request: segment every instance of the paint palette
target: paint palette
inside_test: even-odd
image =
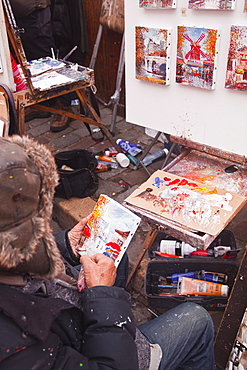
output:
[[[131,194],[125,201],[125,202],[160,216],[165,219],[171,220],[190,229],[213,235],[218,235],[228,223],[242,207],[246,202],[246,198],[240,195],[218,188],[206,186],[204,184],[180,177],[164,171],[159,170],[152,174],[150,178]]]

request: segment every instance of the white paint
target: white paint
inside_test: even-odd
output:
[[[125,1],[126,64],[126,117],[129,122],[180,137],[184,137],[191,140],[217,148],[242,155],[247,155],[247,147],[246,143],[247,133],[247,91],[237,91],[224,88],[230,35],[230,28],[232,24],[247,25],[247,15],[243,11],[244,1],[237,1],[235,10],[224,11],[216,10],[202,10],[188,9],[187,0],[178,0],[176,9],[162,10],[139,8],[139,1]],[[219,52],[217,64],[216,86],[214,91],[182,85],[175,82],[176,66],[176,57],[177,29],[178,25],[203,27],[219,29],[221,35],[219,45]],[[135,26],[144,26],[156,28],[169,28],[172,32],[170,86],[165,86],[135,79]]]

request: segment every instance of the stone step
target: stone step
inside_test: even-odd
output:
[[[96,202],[89,197],[83,198],[79,198],[73,197],[67,200],[59,198],[55,198],[54,201],[53,218],[59,225],[63,229],[71,228],[72,227],[83,218],[89,215],[93,210]]]

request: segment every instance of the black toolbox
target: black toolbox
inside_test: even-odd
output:
[[[162,308],[169,309],[174,307],[183,302],[190,301],[201,305],[206,309],[212,311],[217,311],[224,310],[226,306],[228,298],[226,297],[216,296],[206,296],[184,295],[170,294],[163,297],[158,286],[160,283],[160,277],[166,277],[176,273],[183,273],[186,271],[206,271],[227,275],[227,284],[229,287],[228,297],[231,291],[238,269],[238,265],[234,259],[226,259],[219,257],[199,257],[195,256],[180,258],[156,257],[155,251],[159,249],[160,240],[170,238],[166,234],[159,232],[149,252],[151,259],[147,266],[145,281],[145,293],[151,306],[158,308]],[[215,246],[223,245],[228,246],[230,245],[232,250],[236,250],[236,245],[235,238],[232,232],[224,229],[223,231],[208,248],[211,249]]]

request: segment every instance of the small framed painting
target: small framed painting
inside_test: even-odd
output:
[[[188,7],[191,9],[203,9],[222,10],[234,10],[235,8],[235,0],[189,0],[189,2]]]
[[[247,26],[242,26],[232,25],[230,33],[230,41],[228,55],[226,76],[225,87],[229,89],[233,89],[237,90],[246,91],[247,89]]]
[[[216,61],[219,36],[219,30],[214,29],[195,27],[178,26],[177,52],[176,69],[176,82],[182,84],[205,89],[213,90],[215,87]]]
[[[163,9],[176,8],[176,0],[139,0],[139,6],[140,8],[155,9]]]
[[[146,27],[140,26],[135,26],[136,48],[136,60],[135,58],[136,66],[136,78],[138,79],[160,84],[167,85],[170,83],[170,61],[171,31],[167,29],[153,28]]]

